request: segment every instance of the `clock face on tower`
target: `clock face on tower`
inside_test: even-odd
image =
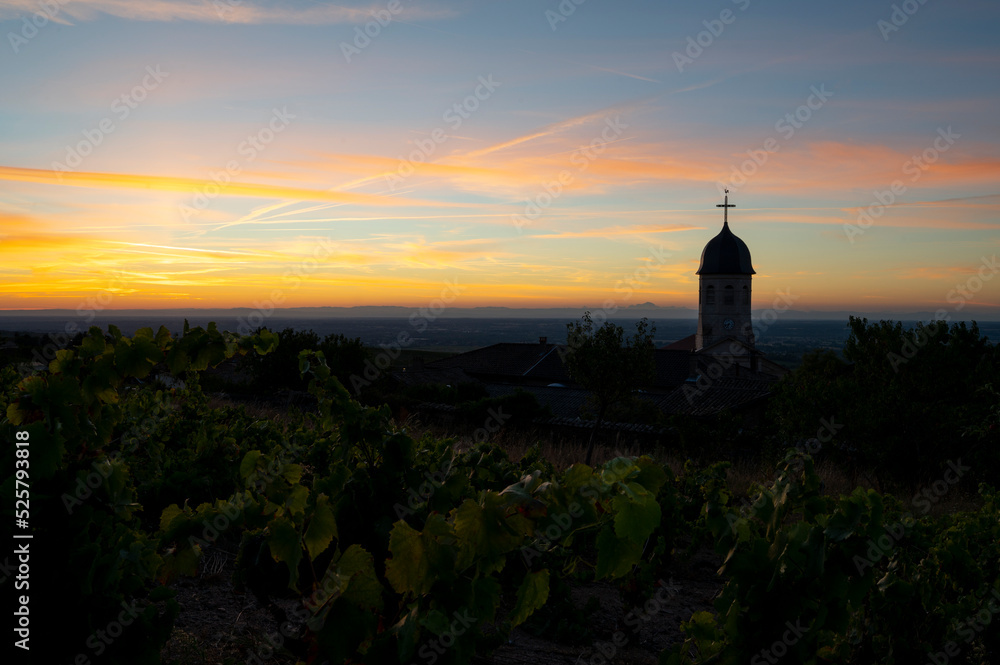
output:
[[[727,330],[732,330],[734,327],[734,321],[730,318],[728,318],[723,321],[723,327]]]

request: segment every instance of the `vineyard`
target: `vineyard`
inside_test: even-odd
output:
[[[520,627],[589,646],[585,662],[621,662],[612,646],[587,644],[585,608],[573,604],[572,589],[595,583],[611,584],[638,614],[678,592],[670,581],[678,565],[706,549],[721,557],[714,611],[696,611],[682,625],[683,638],[659,653],[660,663],[997,663],[1000,651],[1000,494],[981,483],[977,510],[932,516],[888,494],[860,489],[839,498],[825,495],[811,457],[791,448],[785,453],[770,484],[754,487],[748,501],[729,495],[726,462],[687,465],[681,474],[648,456],[619,457],[593,467],[578,463],[560,471],[534,450],[516,461],[488,442],[458,449],[450,439],[413,435],[396,423],[387,407],[363,406],[336,379],[322,352],[303,351],[297,366],[318,406],[266,420],[237,407],[214,408],[198,383],[201,372],[239,354],[267,355],[278,347],[279,337],[265,330],[243,338],[208,326],[173,335],[164,328],[139,330],[133,337],[93,328],[76,347],[61,350],[46,369],[26,377],[6,366],[1,383],[4,519],[13,524],[16,481],[30,479],[30,649],[16,662],[158,664],[178,614],[175,582],[203,573],[218,542],[239,543],[233,583],[276,617],[282,636],[270,653],[246,653],[236,662],[422,664],[485,662]],[[939,470],[946,484],[964,469],[959,459]],[[1,584],[14,595],[15,574],[7,572]],[[182,387],[165,388],[166,375],[182,381]]]

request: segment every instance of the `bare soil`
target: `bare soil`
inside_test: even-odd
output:
[[[594,642],[589,645],[568,645],[515,628],[506,642],[489,655],[477,656],[474,662],[480,665],[564,665],[593,663],[652,665],[657,663],[660,652],[683,639],[680,625],[698,611],[712,610],[712,601],[721,588],[721,579],[715,574],[721,562],[712,552],[696,553],[689,561],[677,565],[664,591],[644,608],[626,606],[616,585],[609,583],[596,583],[574,586],[571,592],[574,600],[582,608],[590,597],[597,597],[601,607],[591,615],[589,629]],[[162,652],[163,662],[184,665],[232,665],[263,662],[269,665],[295,665],[296,659],[289,651],[271,646],[280,634],[278,620],[250,593],[237,593],[231,581],[235,566],[235,543],[214,547],[205,554],[198,577],[180,579],[172,584],[180,610],[172,635]],[[276,599],[275,603],[290,612],[298,601],[291,599]]]

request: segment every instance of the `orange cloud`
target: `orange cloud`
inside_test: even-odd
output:
[[[329,201],[367,205],[423,205],[418,202],[400,198],[336,191],[320,191],[293,187],[232,182],[220,188],[212,181],[177,177],[85,172],[62,172],[49,170],[0,166],[0,180],[80,187],[147,189],[196,193],[220,190],[220,195],[265,198],[292,198],[302,200]]]
[[[961,152],[961,147],[952,146],[948,151],[938,153],[934,161],[924,161],[922,155],[925,149],[932,149],[935,136],[929,136],[926,145],[914,145],[911,150],[903,151],[879,145],[860,145],[829,141],[811,143],[801,150],[790,147],[770,156],[758,173],[750,177],[747,185],[759,190],[801,193],[860,190],[866,192],[888,189],[894,181],[899,181],[908,191],[917,188],[979,184],[995,184],[1000,178],[1000,159],[975,157]],[[747,157],[738,154],[733,166],[738,168]],[[731,173],[726,173],[725,180],[729,181]]]
[[[552,234],[533,235],[532,238],[549,239],[580,238],[600,238],[613,239],[623,236],[667,233],[694,230],[704,230],[706,227],[694,226],[687,226],[641,225],[627,227],[619,226],[591,229],[579,231],[568,231]]]

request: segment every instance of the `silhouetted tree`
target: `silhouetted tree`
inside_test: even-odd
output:
[[[650,327],[648,320],[644,318],[636,322],[636,333],[626,340],[623,328],[608,321],[596,329],[589,310],[583,316],[581,320],[567,324],[567,349],[563,359],[571,378],[595,395],[598,410],[597,419],[588,442],[586,464],[590,465],[594,446],[594,435],[601,426],[610,407],[632,395],[653,380],[655,368],[653,338],[655,327]]]
[[[815,437],[825,421],[838,424],[829,447],[836,456],[850,451],[860,467],[870,470],[879,483],[891,476],[913,483],[934,477],[948,460],[978,461],[983,473],[996,477],[995,465],[998,455],[994,447],[982,445],[988,440],[976,426],[987,421],[995,399],[991,391],[983,389],[1000,375],[1000,350],[980,333],[975,321],[970,325],[937,321],[906,330],[900,322],[884,321],[869,323],[866,319],[851,317],[849,323],[851,331],[844,348],[845,363],[829,352],[806,354],[802,366],[784,380],[771,409],[787,438]]]

